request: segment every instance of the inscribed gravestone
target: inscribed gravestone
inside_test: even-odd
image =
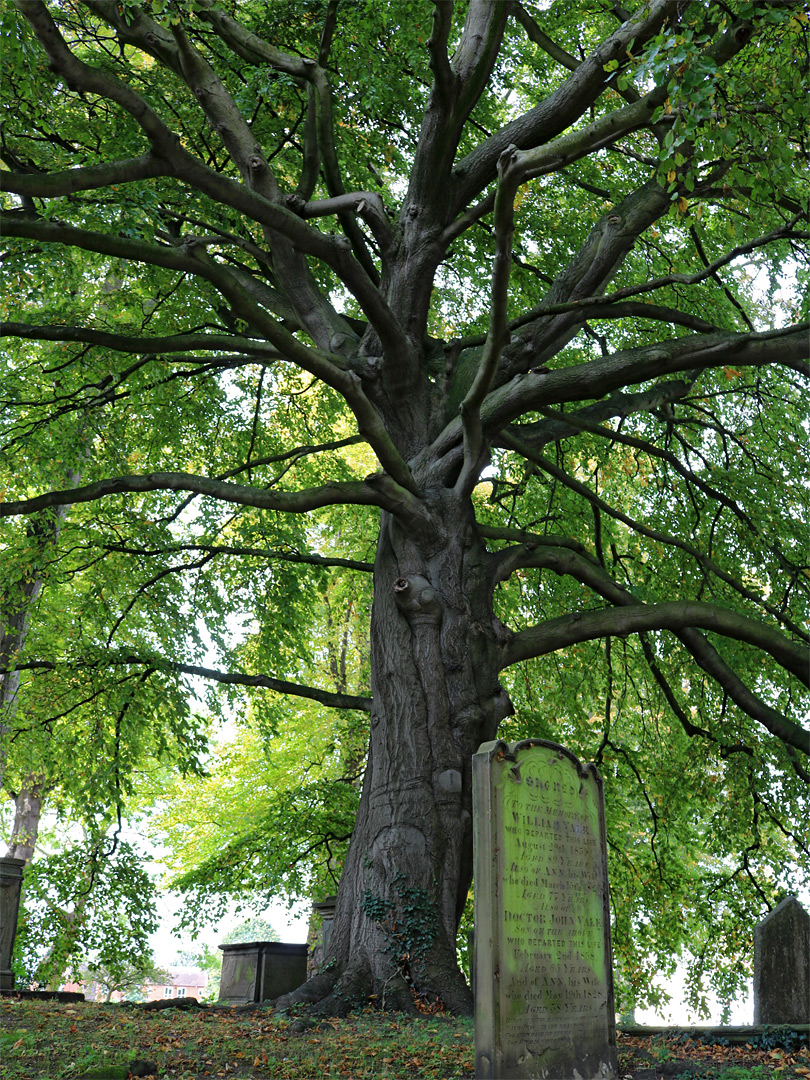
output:
[[[810,1024],[810,916],[795,897],[787,897],[754,928],[754,1024]]]
[[[475,863],[475,1017],[476,1077],[480,1080],[541,1080],[610,1078],[617,1076],[617,1065],[602,784],[594,766],[583,767],[569,750],[543,740],[527,740],[510,745],[500,741],[483,744],[473,758],[473,791]]]

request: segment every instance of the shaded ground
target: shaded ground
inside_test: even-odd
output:
[[[317,1080],[321,1078],[407,1080],[470,1080],[474,1076],[472,1022],[438,1015],[415,1018],[369,1011],[343,1019],[312,1024],[299,1017],[278,1018],[266,1009],[243,1011],[216,1008],[148,1010],[138,1007],[0,999],[0,1079],[14,1080],[127,1080],[128,1076],[155,1076],[163,1080],[195,1080],[223,1076],[233,1080]],[[810,1052],[805,1048],[796,1050],[709,1046],[661,1037],[643,1039],[620,1037],[620,1077],[635,1080],[668,1080],[677,1076],[698,1080],[810,1080]]]
[[[629,1080],[663,1080],[680,1077],[696,1080],[773,1080],[808,1080],[810,1076],[810,1052],[806,1046],[789,1049],[748,1044],[726,1046],[721,1043],[703,1043],[690,1038],[657,1036],[652,1038],[633,1038],[619,1035],[620,1076]]]

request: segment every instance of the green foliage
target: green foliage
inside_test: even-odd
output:
[[[277,931],[263,918],[255,916],[240,923],[225,934],[222,943],[227,944],[262,941],[276,942],[280,940]]]
[[[206,779],[177,781],[169,799],[154,819],[155,835],[167,841],[171,852],[172,886],[187,893],[182,916],[184,925],[194,928],[221,916],[232,901],[243,907],[264,908],[268,900],[280,895],[291,901],[335,891],[358,803],[357,776],[344,770],[364,754],[365,733],[355,725],[333,721],[320,710],[300,707],[273,721],[272,734],[265,737],[253,726],[240,728],[234,741],[223,746],[213,760]]]
[[[171,984],[172,980],[171,972],[158,966],[152,954],[148,954],[128,963],[117,960],[112,970],[102,961],[91,962],[87,967],[81,969],[81,977],[90,1000],[111,1001],[113,993],[120,993],[124,1001],[141,1002],[146,1000],[144,989],[146,984],[151,983],[156,985]]]
[[[41,857],[27,868],[13,963],[21,988],[32,986],[57,987],[68,973],[80,978],[83,965],[108,982],[123,982],[150,957],[149,936],[158,926],[155,885],[143,868],[141,858],[127,842],[119,842],[112,851],[101,838],[95,845],[69,845],[57,854]]]

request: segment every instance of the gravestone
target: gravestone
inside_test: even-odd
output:
[[[754,1025],[810,1024],[810,916],[795,897],[791,896],[784,900],[760,922],[754,927]]]
[[[475,1031],[476,1077],[480,1080],[604,1080],[617,1076],[617,1061],[602,781],[593,766],[583,767],[567,749],[544,740],[526,740],[511,745],[501,741],[483,744],[473,758],[475,948]]]
[[[9,857],[0,859],[0,991],[13,991],[15,980],[11,967],[11,960],[16,932],[23,874],[25,860]]]
[[[253,942],[220,945],[223,955],[219,1000],[228,1004],[237,1005],[275,999],[296,989],[307,980],[307,944],[268,942]]]

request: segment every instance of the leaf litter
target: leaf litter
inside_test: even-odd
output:
[[[226,1077],[230,1080],[372,1080],[471,1080],[474,1076],[473,1026],[471,1020],[439,1015],[406,1016],[369,1009],[344,1018],[312,1022],[303,1017],[276,1016],[267,1007],[243,1011],[220,1007],[152,1012],[133,1006],[87,1002],[66,1007],[58,1003],[9,998],[0,1000],[0,1080],[126,1080],[150,1076],[160,1080],[203,1080]],[[810,1052],[806,1046],[796,1049],[711,1045],[680,1037],[639,1038],[619,1035],[619,1076],[624,1080],[664,1080],[679,1077],[695,1080],[810,1080]]]

